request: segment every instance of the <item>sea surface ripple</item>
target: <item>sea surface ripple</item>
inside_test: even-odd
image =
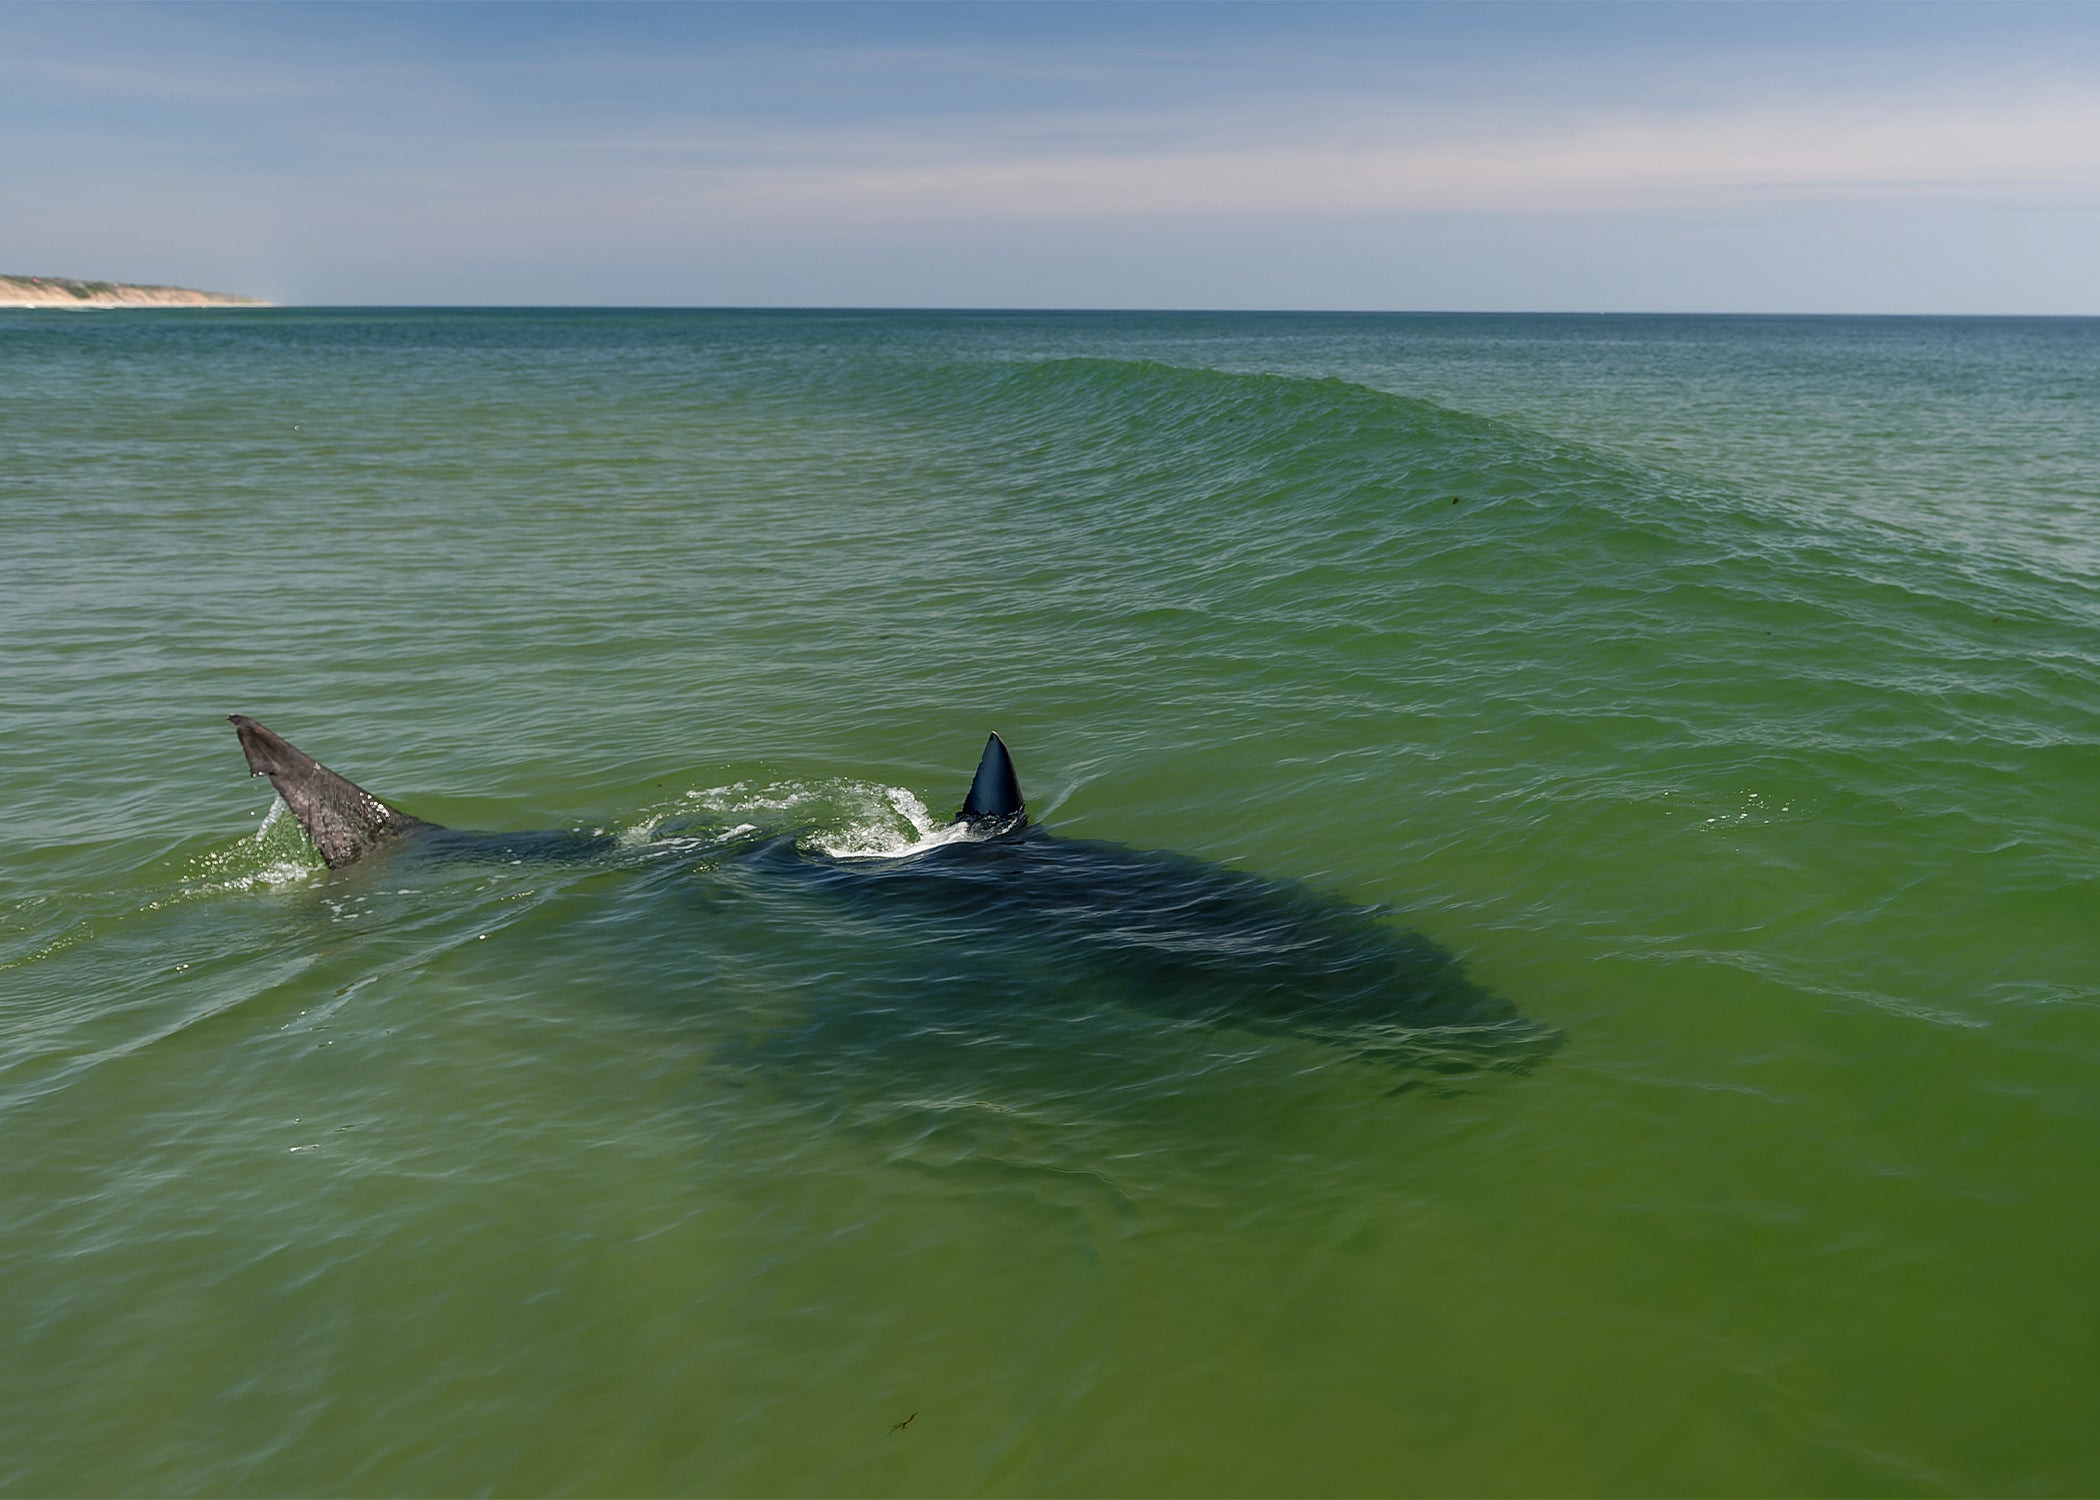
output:
[[[0,1132],[0,1493],[2086,1494],[2100,1481],[2100,1296],[2091,1268],[2100,1129],[2100,322],[2090,320],[358,310],[0,313]],[[1429,966],[1529,1028],[1501,1066],[1415,1066],[1330,1028],[1262,1022],[1299,935]],[[393,860],[330,875],[240,758],[224,714],[244,712],[426,820],[602,836],[597,859]],[[1129,848],[1023,917],[927,906],[912,862],[957,858],[945,826],[990,729],[1012,745],[1034,812],[1057,836]]]

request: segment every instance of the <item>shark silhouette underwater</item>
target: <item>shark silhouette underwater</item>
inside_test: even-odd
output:
[[[1030,821],[1012,757],[993,733],[949,835],[900,856],[850,859],[809,852],[791,835],[763,839],[731,854],[718,874],[725,880],[791,891],[912,942],[936,944],[950,976],[980,960],[986,986],[1041,995],[1106,994],[1191,1023],[1307,1037],[1406,1069],[1448,1076],[1527,1070],[1560,1046],[1560,1032],[1524,1018],[1509,1001],[1471,981],[1458,957],[1422,934],[1393,925],[1381,908],[1354,905],[1297,882],[1260,877],[1175,854],[1059,837]],[[255,720],[233,715],[251,775],[266,776],[331,870],[404,854],[475,860],[587,860],[612,853],[613,840],[569,833],[487,834],[440,827],[404,813],[308,756]]]

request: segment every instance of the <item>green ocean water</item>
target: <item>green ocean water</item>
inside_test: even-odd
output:
[[[0,316],[0,1490],[10,1494],[2092,1494],[2100,1476],[2100,321],[282,310]],[[1519,1067],[1427,1072],[1255,1015],[1256,988],[1218,969],[1216,1014],[1169,1005],[1115,894],[989,931],[858,893],[905,889],[994,728],[1012,745],[1034,814],[1052,833],[1200,861],[1157,865],[1341,910],[1396,951],[1425,943],[1558,1043]],[[243,764],[227,715],[246,712],[420,818],[473,829],[602,832],[612,852],[575,861],[385,859],[330,874]],[[1226,954],[1246,933],[1195,911],[1186,940]]]

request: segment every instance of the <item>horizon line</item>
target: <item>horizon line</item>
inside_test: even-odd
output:
[[[285,302],[263,301],[244,304],[133,305],[0,304],[0,312],[140,312],[165,313],[307,311],[833,313],[1070,316],[1136,315],[1140,316],[1537,317],[1880,319],[2096,320],[2100,312],[1975,312],[1652,309],[1215,307],[1173,306],[1072,306],[801,303],[559,303]]]

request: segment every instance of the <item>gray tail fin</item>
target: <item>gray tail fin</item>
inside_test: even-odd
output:
[[[228,715],[236,729],[252,775],[267,775],[330,869],[345,867],[385,842],[430,825],[398,811],[316,761],[261,724],[242,715]]]
[[[989,737],[967,797],[955,821],[993,827],[1002,832],[1026,822],[1026,809],[1012,759],[999,736],[994,732]]]

